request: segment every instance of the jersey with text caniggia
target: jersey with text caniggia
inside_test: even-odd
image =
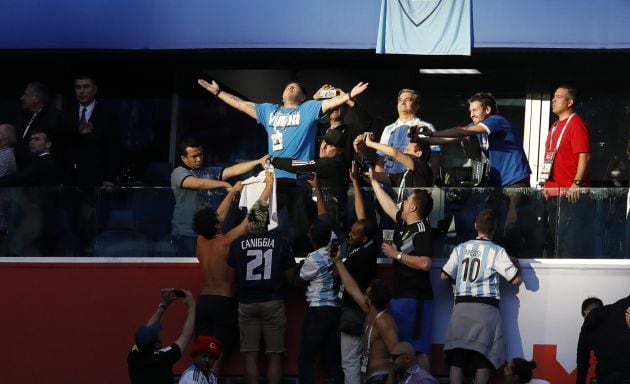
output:
[[[246,235],[234,240],[231,246],[228,264],[236,270],[236,277],[239,293],[239,303],[251,303],[285,299],[285,271],[296,264],[289,244],[284,238],[273,232],[268,232],[261,235]]]

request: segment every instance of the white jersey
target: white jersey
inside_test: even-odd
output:
[[[340,302],[338,295],[338,291],[335,287],[333,273],[335,265],[328,253],[328,245],[308,254],[300,270],[300,278],[309,282],[306,291],[306,299],[310,307],[330,306],[335,307],[340,307]]]
[[[183,372],[178,384],[217,384],[217,378],[215,374],[211,372],[207,375],[197,368],[194,363]]]
[[[516,277],[518,270],[509,257],[505,249],[489,240],[478,239],[465,242],[457,246],[452,252],[442,271],[455,280],[455,286],[456,296],[468,296],[500,299],[499,286],[499,274],[510,282]]]

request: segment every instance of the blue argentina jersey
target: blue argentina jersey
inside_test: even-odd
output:
[[[455,286],[456,296],[468,296],[500,299],[499,286],[499,274],[511,282],[516,276],[518,271],[503,248],[488,240],[482,239],[468,241],[457,246],[452,252],[442,271],[455,280]]]
[[[258,118],[258,123],[264,126],[269,136],[268,145],[268,152],[271,156],[289,158],[300,160],[314,160],[316,142],[317,122],[322,112],[322,101],[316,100],[309,100],[301,104],[296,108],[286,108],[280,105],[267,103],[255,105]],[[282,133],[282,149],[273,150],[272,135],[275,133]],[[295,174],[281,170],[275,169],[276,178],[296,178]]]
[[[328,306],[339,307],[341,302],[338,297],[337,290],[334,285],[333,270],[334,272],[334,264],[328,253],[327,246],[308,254],[300,271],[300,278],[309,282],[306,291],[306,299],[309,303],[310,307]]]

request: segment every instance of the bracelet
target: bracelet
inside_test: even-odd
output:
[[[166,310],[168,308],[167,304],[163,303],[161,303],[158,305],[158,309],[159,308]]]
[[[214,94],[217,99],[222,91],[221,89],[217,89],[219,90]]]

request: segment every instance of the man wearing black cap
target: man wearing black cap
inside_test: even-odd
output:
[[[273,158],[272,161],[273,166],[279,169],[291,172],[304,173],[316,172],[318,176],[319,185],[322,189],[324,200],[326,204],[327,211],[334,220],[337,227],[341,229],[345,229],[345,211],[347,196],[347,192],[349,184],[347,168],[343,155],[345,139],[343,131],[338,130],[328,130],[325,134],[319,148],[319,159],[309,161],[297,160],[289,158]]]
[[[183,292],[185,296],[182,301],[188,306],[187,316],[181,334],[174,343],[166,347],[162,347],[159,335],[161,328],[159,320],[170,304],[177,299],[174,288],[166,288],[161,291],[162,301],[145,326],[139,327],[135,334],[135,343],[128,356],[127,360],[129,376],[132,384],[142,384],[146,383],[157,384],[171,384],[173,380],[172,367],[180,358],[193,333],[195,314],[195,301],[191,293],[185,290]]]
[[[217,376],[211,370],[214,364],[221,354],[221,344],[219,340],[209,336],[198,336],[195,340],[193,344],[190,356],[194,359],[192,364],[182,373],[179,384],[217,384]]]

